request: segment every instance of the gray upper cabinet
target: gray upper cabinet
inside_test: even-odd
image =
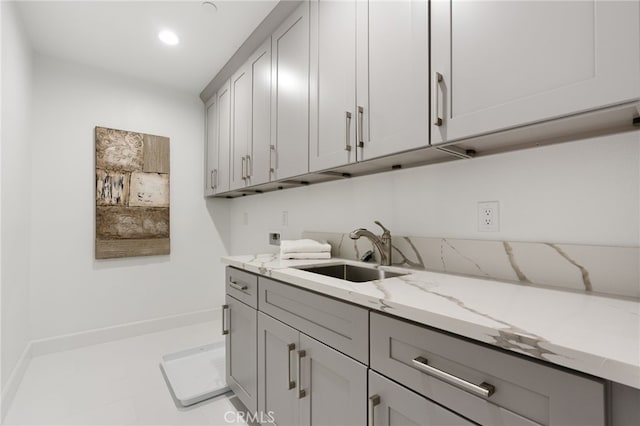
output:
[[[358,134],[358,161],[366,160],[429,145],[429,128],[427,119],[429,112],[429,20],[427,0],[395,1],[357,1],[357,105],[355,120]]]
[[[226,374],[227,384],[249,411],[255,412],[257,408],[257,343],[256,339],[257,333],[257,310],[227,295],[226,300],[225,314],[226,340]]]
[[[232,112],[231,121],[231,175],[230,189],[235,190],[269,181],[270,151],[271,61],[271,39],[269,38],[231,78],[231,108]]]
[[[309,162],[311,171],[318,171],[356,162],[356,1],[312,0],[310,4],[310,28],[311,40],[310,53],[310,135]]]
[[[228,80],[219,90],[216,95],[217,97],[217,150],[218,154],[217,161],[217,170],[214,174],[215,184],[214,182],[215,193],[223,193],[229,191],[230,187],[230,166],[231,106],[231,98],[230,83]]]
[[[463,418],[419,395],[374,372],[373,370],[369,370],[369,387],[368,406],[369,424],[373,426],[436,426],[473,425],[475,424]],[[530,423],[517,423],[521,426],[527,425]],[[494,422],[492,426],[498,425]]]
[[[205,175],[204,190],[205,196],[211,196],[216,194],[216,182],[218,170],[218,161],[217,118],[217,94],[214,94],[212,98],[206,103],[205,108],[206,143],[205,146],[206,151],[205,160]]]
[[[282,24],[272,35],[272,100],[271,115],[272,120],[271,133],[272,155],[271,163],[272,173],[271,180],[279,180],[284,178],[302,175],[308,172],[309,134],[309,3],[305,0]]]
[[[428,8],[425,0],[401,2],[313,0],[311,4],[311,66],[310,171],[317,171],[427,146],[429,142],[429,126],[426,120],[429,112],[428,74],[429,68]]]
[[[509,2],[499,1],[479,2],[450,0],[431,2],[432,72],[432,97],[431,144],[462,139],[640,99],[640,3],[636,1],[527,1]]]

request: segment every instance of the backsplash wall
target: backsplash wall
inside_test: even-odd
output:
[[[246,197],[230,201],[231,219],[231,254],[241,254],[276,251],[278,247],[268,246],[268,231],[280,231],[283,239],[299,238],[303,231],[309,230],[345,233],[362,226],[379,233],[373,220],[379,220],[395,235],[402,235],[465,240],[481,240],[635,247],[640,246],[640,132],[632,132],[491,156],[402,170]],[[500,201],[500,232],[479,232],[477,228],[477,205],[478,201]]]

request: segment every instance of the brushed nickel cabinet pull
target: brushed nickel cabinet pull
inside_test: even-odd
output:
[[[248,180],[252,175],[253,170],[252,169],[252,161],[250,155],[248,155],[246,156],[247,160],[246,177]]]
[[[246,157],[244,156],[242,156],[241,172],[242,178],[244,181],[246,178],[246,174],[245,170],[246,168]]]
[[[229,330],[226,327],[226,322],[225,311],[228,310],[229,306],[225,304],[226,305],[222,305],[222,335],[227,335],[229,334]]]
[[[433,116],[433,125],[438,126],[442,126],[443,122],[442,118],[439,115],[439,88],[440,84],[443,80],[442,74],[438,72],[434,72],[434,81],[433,85],[434,93]]]
[[[296,382],[291,380],[291,364],[292,352],[294,352],[296,347],[295,343],[291,343],[287,345],[288,353],[287,351],[288,359],[288,390],[294,389],[296,386]]]
[[[229,286],[233,288],[240,291],[244,291],[248,289],[248,286],[246,285],[242,285],[230,280]]]
[[[347,111],[346,113],[345,134],[345,150],[347,151],[351,151],[352,149],[350,141],[350,133],[351,119],[352,115],[351,112]]]
[[[215,189],[215,185],[214,176],[215,169],[210,171],[210,187],[211,189]]]
[[[359,106],[357,107],[358,119],[358,147],[364,147],[364,138],[363,134],[364,124],[363,125],[364,117],[364,108],[363,106]]]
[[[417,368],[431,376],[440,379],[445,382],[458,387],[470,393],[486,398],[490,397],[491,395],[495,393],[495,387],[492,385],[484,382],[479,385],[472,383],[441,370],[428,365],[428,360],[425,358],[420,356],[412,360],[413,363]]]
[[[374,418],[375,411],[375,407],[380,404],[381,400],[379,395],[375,394],[368,398],[368,406],[369,410],[368,421],[368,426],[373,426],[375,425]]]
[[[301,366],[302,360],[306,355],[306,351],[304,350],[299,350],[297,353],[297,373],[298,395],[298,399],[302,399],[306,396],[306,392],[303,388],[302,390],[301,370]]]

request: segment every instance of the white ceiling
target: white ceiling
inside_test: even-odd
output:
[[[198,95],[278,2],[277,0],[213,0],[218,9],[202,4],[201,0],[163,1],[88,1],[76,0],[72,1],[20,1],[18,6],[25,28],[36,52],[63,58],[188,91]],[[180,37],[180,45],[171,47],[164,45],[158,38],[159,31],[166,28],[172,29]]]

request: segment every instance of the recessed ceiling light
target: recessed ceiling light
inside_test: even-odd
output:
[[[163,30],[158,34],[158,38],[164,43],[171,46],[177,45],[179,43],[179,39],[177,35],[172,31],[168,30]]]

